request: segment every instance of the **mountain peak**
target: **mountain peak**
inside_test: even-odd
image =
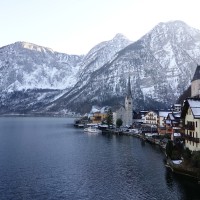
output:
[[[188,26],[186,23],[180,20],[170,20],[172,21],[164,22],[160,22],[158,25],[158,26],[161,25],[165,24],[166,25],[181,26]]]
[[[117,33],[113,39],[113,41],[120,40],[122,41],[123,40],[129,41],[129,39],[122,34],[121,33]]]
[[[21,41],[17,42],[14,44],[23,48],[35,51],[44,52],[49,51],[53,53],[54,51],[52,49],[45,47],[37,45],[32,43]]]

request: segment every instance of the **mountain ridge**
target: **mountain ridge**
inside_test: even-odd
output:
[[[79,112],[83,113],[90,109],[93,104],[105,105],[107,104],[112,105],[123,102],[127,85],[128,75],[131,75],[132,92],[134,101],[134,109],[143,109],[160,108],[166,108],[173,104],[183,92],[187,89],[189,85],[196,67],[200,60],[200,31],[189,26],[185,23],[180,21],[171,21],[165,23],[161,22],[150,31],[135,42],[129,41],[126,37],[121,34],[117,34],[112,40],[102,42],[93,47],[86,55],[70,57],[70,56],[62,53],[48,52],[43,51],[42,47],[38,48],[44,54],[43,61],[47,58],[47,66],[55,67],[56,64],[59,70],[63,69],[62,73],[58,74],[56,79],[63,87],[57,88],[52,78],[52,83],[56,87],[39,88],[34,88],[37,92],[37,89],[43,89],[58,90],[48,94],[52,97],[47,101],[44,93],[36,92],[42,106],[39,106],[37,100],[33,102],[29,99],[30,104],[38,106],[34,106],[34,110],[30,107],[29,112],[36,112],[46,113],[51,112],[56,113]],[[16,108],[20,98],[6,99],[6,90],[4,90],[5,94],[4,99],[0,98],[0,113],[2,103],[9,100],[11,108]],[[2,65],[1,57],[2,52],[0,47],[0,77],[2,72],[1,68],[7,67]],[[31,93],[27,93],[27,97],[31,98]],[[75,80],[70,82],[70,77]],[[70,71],[67,75],[66,69]],[[13,89],[12,92],[18,91]],[[56,61],[52,60],[56,57]],[[0,89],[2,83],[0,81]],[[43,99],[40,95],[44,95]]]

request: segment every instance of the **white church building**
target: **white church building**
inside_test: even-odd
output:
[[[133,121],[133,101],[131,91],[130,77],[129,75],[128,84],[127,93],[125,99],[125,104],[118,109],[114,112],[113,113],[113,123],[116,124],[117,119],[121,119],[123,123],[122,126],[125,126],[130,127],[132,125]]]

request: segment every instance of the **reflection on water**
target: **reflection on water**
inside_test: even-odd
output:
[[[75,129],[71,124],[74,119],[56,118],[0,118],[0,199],[86,199],[116,199],[122,199],[147,200],[152,199],[165,200],[200,199],[199,186],[187,180],[175,175],[169,170],[165,166],[163,162],[164,156],[159,147],[144,142],[137,138],[125,136],[101,135],[89,135],[81,129]]]
[[[168,168],[166,168],[165,176],[166,180],[166,183],[169,189],[172,190],[173,190],[173,182],[174,180],[172,171]]]

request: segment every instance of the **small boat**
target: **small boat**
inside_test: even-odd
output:
[[[87,127],[89,128],[85,128],[84,131],[85,132],[92,133],[96,134],[101,133],[101,130],[98,129],[94,127]]]

